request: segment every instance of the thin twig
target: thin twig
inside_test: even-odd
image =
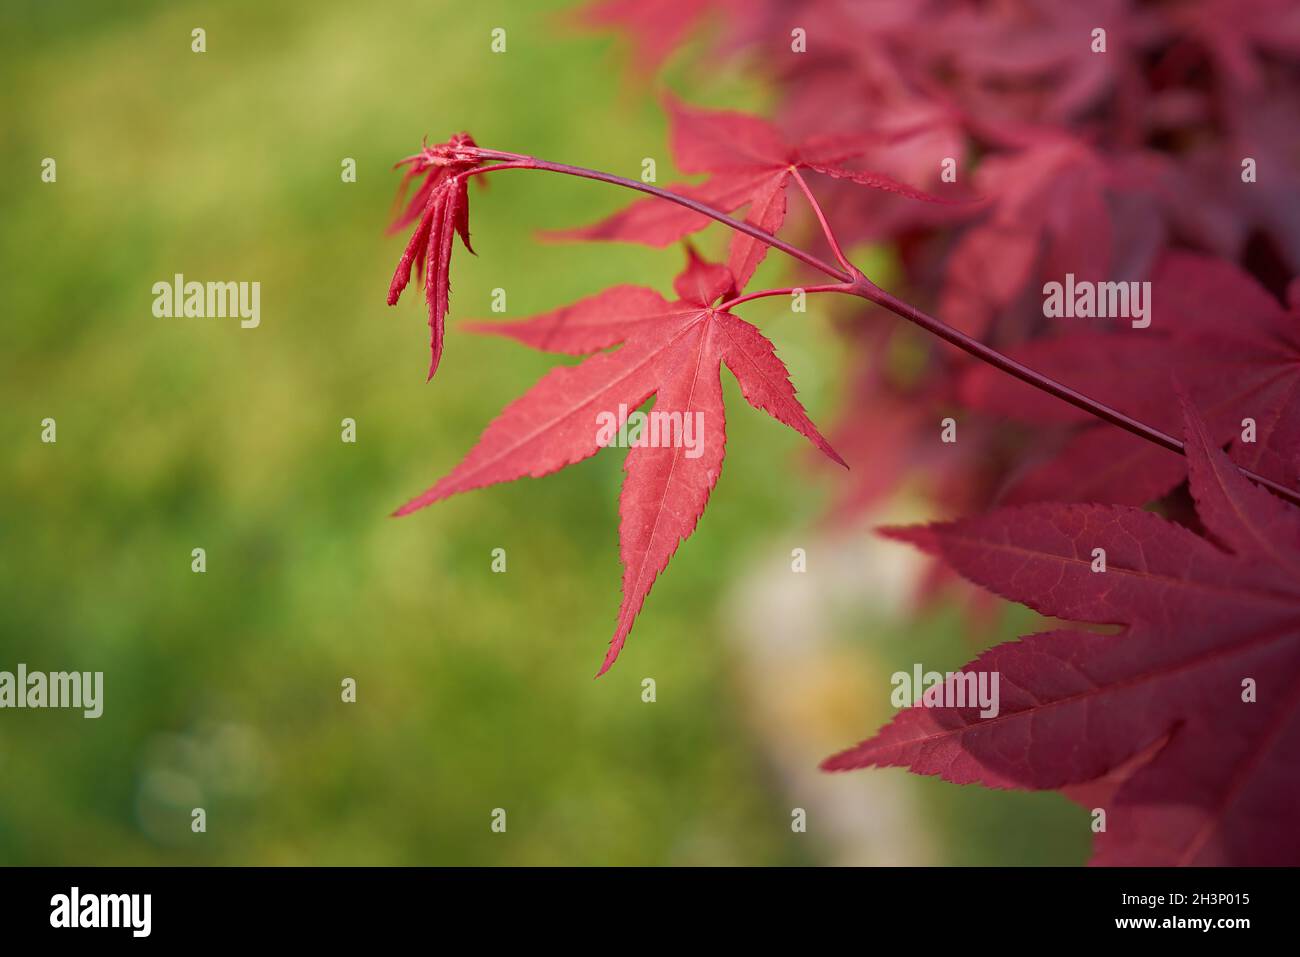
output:
[[[836,268],[818,257],[790,244],[750,223],[739,221],[704,203],[639,181],[587,168],[555,163],[521,155],[481,149],[477,152],[485,158],[508,160],[497,166],[481,167],[459,174],[464,176],[504,169],[531,168],[595,180],[639,191],[677,204],[722,223],[732,229],[746,234],[842,282],[852,281],[852,275],[847,271]]]
[[[739,221],[700,201],[628,178],[586,168],[550,162],[532,156],[478,148],[475,154],[484,159],[504,161],[496,165],[477,167],[458,175],[466,176],[506,169],[537,169],[599,181],[646,193],[682,206],[756,239],[840,281],[838,285],[813,287],[809,290],[837,292],[863,298],[923,328],[943,340],[1010,375],[1151,443],[1176,453],[1186,455],[1182,441],[1067,386],[1003,354],[878,287],[842,255],[809,188],[796,171],[795,177],[809,197],[837,256],[845,266],[843,270],[747,222]],[[1300,493],[1241,466],[1236,467],[1245,477],[1294,504],[1300,505]],[[769,295],[788,294],[794,289],[770,290],[732,300],[727,306]]]
[[[843,252],[827,220],[821,207],[807,183],[796,167],[790,166],[792,177],[797,183],[803,192],[818,221],[827,240],[838,262],[851,274],[855,269]]]
[[[789,287],[763,290],[737,297],[719,304],[716,308],[720,310],[725,310],[755,299],[785,295],[790,295],[797,292],[812,293],[834,292],[852,294],[854,287],[850,284],[830,284],[802,287]]]

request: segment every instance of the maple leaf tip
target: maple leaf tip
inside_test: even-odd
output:
[[[935,553],[937,543],[934,530],[943,523],[932,523],[932,524],[885,526],[878,527],[875,531],[881,537],[910,544],[928,553]]]
[[[432,487],[426,491],[402,504],[398,509],[391,513],[391,517],[403,517],[449,497],[451,493],[440,487],[441,483]]]
[[[417,511],[439,500],[440,497],[431,497],[427,492],[406,502],[391,513],[390,517],[397,518],[404,517]]]
[[[852,748],[832,755],[821,761],[818,766],[820,771],[830,773],[841,773],[846,771],[858,769],[858,765],[852,763],[850,755],[857,749]]]
[[[432,380],[440,365],[442,352],[439,348],[432,357],[431,363],[426,381],[426,383]]]
[[[625,636],[621,640],[617,635],[611,642],[601,666],[594,678],[599,678],[608,672],[618,658],[625,643]]]
[[[572,227],[561,229],[539,229],[534,231],[534,236],[539,242],[550,243],[555,243],[577,241],[589,238],[583,234],[585,230],[581,227]]]

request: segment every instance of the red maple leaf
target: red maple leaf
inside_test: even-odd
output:
[[[997,153],[985,159],[975,175],[976,191],[990,201],[987,215],[958,237],[947,263],[939,310],[947,322],[973,336],[984,337],[996,319],[1028,295],[1032,313],[1040,308],[1036,280],[1040,274],[1058,278],[1068,271],[1089,282],[1130,274],[1148,265],[1149,259],[1164,239],[1160,233],[1130,249],[1117,241],[1114,232],[1123,197],[1114,195],[1132,184],[1087,144],[1068,136],[1036,135],[1019,150]],[[1148,220],[1154,210],[1144,210]]]
[[[616,439],[616,427],[627,421],[625,479],[620,499],[620,555],[623,566],[623,598],[614,635],[599,673],[612,666],[651,587],[680,543],[692,533],[721,470],[726,442],[720,371],[723,363],[735,374],[746,401],[806,436],[829,457],[844,464],[809,419],[771,342],[755,327],[715,304],[735,283],[727,267],[704,262],[694,255],[675,283],[678,300],[669,302],[652,289],[621,285],[558,310],[516,322],[474,325],[475,330],[505,336],[543,350],[591,356],[578,365],[554,369],[494,419],[462,462],[435,485],[397,510],[401,516],[460,492],[526,476],[539,477],[589,457]],[[656,402],[638,431],[633,414],[653,395]]]
[[[423,174],[425,179],[390,228],[392,233],[419,221],[402,255],[390,286],[387,301],[390,306],[396,304],[409,281],[414,267],[415,271],[425,270],[425,290],[431,334],[431,360],[429,379],[436,373],[443,349],[445,319],[449,306],[449,271],[454,233],[458,233],[465,247],[472,252],[468,223],[468,183],[462,174],[482,162],[472,152],[476,145],[468,133],[460,133],[446,143],[424,148],[418,153],[399,161],[394,167],[409,166],[399,188],[398,204],[414,179]]]
[[[1290,307],[1285,307],[1232,263],[1191,253],[1170,253],[1162,259],[1152,279],[1149,328],[1133,328],[1127,321],[1110,330],[1086,329],[1029,344],[1011,353],[1015,358],[1091,395],[1105,395],[1112,406],[1166,431],[1177,428],[1180,414],[1172,377],[1192,395],[1218,445],[1232,441],[1231,457],[1237,464],[1289,485],[1300,475],[1300,283],[1293,284]],[[1006,496],[1009,502],[1053,500],[1114,502],[1138,505],[1166,494],[1184,479],[1187,464],[1181,457],[1104,425],[1098,426],[1069,405],[1048,401],[1007,376],[972,367],[962,380],[961,395],[967,405],[1038,425],[1071,424],[1080,425],[1059,454],[1025,474]],[[1255,422],[1254,442],[1242,440],[1245,419]],[[1115,320],[1060,320],[1082,324],[1111,323]]]
[[[989,650],[928,694],[932,704],[962,703],[954,695],[976,675],[999,676],[1000,700],[996,715],[981,718],[981,707],[921,706],[904,709],[874,737],[824,762],[828,770],[897,765],[955,782],[1003,788],[1053,789],[1092,784],[1074,796],[1106,799],[1107,829],[1097,837],[1095,864],[1300,864],[1300,585],[1300,512],[1242,478],[1188,406],[1185,432],[1192,493],[1207,534],[1203,537],[1146,510],[1121,506],[1038,504],[943,524],[886,531],[941,556],[970,581],[1051,617],[1121,627],[1114,635],[1069,629],[1033,635]],[[1097,549],[1104,549],[1105,571],[1097,571]]]
[[[945,4],[911,34],[910,65],[932,84],[942,76],[945,89],[962,102],[969,113],[987,119],[1002,118],[1060,125],[1088,111],[1107,96],[1140,63],[1140,53],[1158,34],[1158,25],[1150,15],[1127,0],[1101,0],[1085,5],[1062,3],[1051,0],[1011,0],[994,8],[967,4]],[[1106,29],[1106,54],[1093,52],[1094,28]]]
[[[650,74],[679,47],[694,27],[714,8],[739,7],[740,0],[662,0],[652,3],[641,0],[603,0],[583,11],[583,20],[597,28],[617,28],[627,36],[632,45],[634,66],[640,72]]]
[[[1257,0],[1244,4],[1230,0],[1203,0],[1199,4],[1171,7],[1168,14],[1178,30],[1204,46],[1219,79],[1233,92],[1255,92],[1262,87],[1266,66],[1263,53],[1274,53],[1280,57],[1294,59],[1300,55],[1300,9],[1290,0]]]
[[[1268,94],[1233,100],[1223,141],[1209,139],[1175,160],[1165,161],[1159,169],[1164,215],[1195,246],[1234,260],[1246,260],[1253,242],[1265,239],[1281,260],[1281,272],[1300,273],[1300,166],[1294,158],[1300,155],[1300,125],[1291,121],[1300,111],[1300,91],[1294,85],[1270,90]],[[1247,157],[1270,174],[1255,181],[1243,181],[1242,162]]]
[[[876,171],[855,169],[850,163],[877,145],[879,137],[816,137],[791,145],[772,124],[753,116],[733,111],[696,109],[669,97],[665,99],[671,122],[671,146],[676,163],[683,172],[712,174],[701,184],[677,183],[665,188],[729,213],[748,205],[747,221],[774,235],[779,230],[786,216],[786,188],[799,170],[808,170],[912,198],[942,203],[947,202]],[[631,241],[664,247],[708,226],[711,219],[691,210],[653,198],[637,201],[607,219],[587,227],[555,233],[558,238]],[[741,232],[732,237],[728,262],[738,290],[743,289],[767,251],[767,245]]]

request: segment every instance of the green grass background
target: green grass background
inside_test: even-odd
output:
[[[784,554],[825,505],[826,481],[801,466],[802,440],[742,404],[729,381],[728,462],[700,528],[659,582],[612,674],[593,682],[619,603],[616,503],[622,455],[612,451],[557,475],[462,496],[399,522],[387,513],[452,467],[495,413],[559,359],[456,331],[457,319],[488,316],[492,288],[507,290],[509,318],[550,308],[622,281],[668,287],[681,250],[539,243],[536,230],[589,222],[626,201],[609,187],[539,174],[504,173],[472,198],[477,258],[456,252],[448,348],[437,380],[426,385],[427,325],[418,295],[388,309],[384,294],[403,240],[383,235],[397,178],[388,167],[420,144],[468,128],[481,143],[635,175],[647,155],[670,180],[663,121],[649,86],[627,78],[611,40],[572,29],[560,3],[10,3],[0,13],[0,448],[0,669],[105,671],[105,715],[94,722],[68,711],[0,711],[0,864],[441,864],[804,864],[824,859],[817,839],[790,833],[789,805],[742,716],[717,600],[756,551]],[[1002,795],[915,779],[912,792],[952,863],[1078,863],[1087,851],[1083,814],[1055,796]],[[763,302],[749,312],[776,338],[815,419],[834,415],[840,358],[825,315],[794,318]],[[262,327],[242,331],[234,320],[153,318],[151,285],[180,271],[189,279],[261,281]],[[920,660],[951,668],[970,656],[953,615],[846,637],[887,671]],[[677,68],[673,83],[695,101],[761,107],[765,90],[736,68]],[[490,53],[489,30],[507,28],[508,53]],[[358,704],[340,703],[342,677],[357,679]],[[340,442],[341,418],[358,420],[358,444]],[[191,834],[189,810],[206,808],[208,833]],[[58,444],[38,441],[44,417],[58,420]],[[859,732],[887,717],[886,688]],[[489,831],[492,808],[508,809],[507,834]],[[510,571],[492,574],[490,551],[506,548]],[[190,572],[190,550],[207,549],[207,574]],[[640,702],[643,677],[658,680],[658,703]],[[57,159],[58,183],[40,182],[42,158]],[[207,29],[207,53],[190,52],[192,28]],[[357,160],[358,182],[340,182],[342,158]]]

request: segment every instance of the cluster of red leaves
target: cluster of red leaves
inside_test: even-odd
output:
[[[632,446],[625,463],[627,477],[620,500],[620,555],[624,569],[622,604],[601,675],[614,663],[653,584],[680,544],[693,532],[720,472],[726,440],[719,373],[723,363],[734,373],[748,402],[805,435],[835,463],[846,465],[811,423],[771,342],[754,327],[730,313],[722,300],[740,294],[769,247],[759,239],[739,232],[733,236],[727,265],[706,263],[691,250],[687,268],[676,281],[677,301],[669,303],[651,288],[620,286],[555,311],[510,324],[474,325],[475,331],[502,335],[542,350],[592,356],[578,366],[556,368],[502,412],[453,472],[397,511],[403,516],[456,493],[528,476],[539,477],[594,455],[602,445],[598,424],[605,417],[621,418],[654,396],[653,415],[668,417],[679,441]],[[675,159],[685,171],[710,173],[703,185],[677,184],[672,191],[726,212],[748,206],[750,224],[773,236],[785,220],[787,186],[806,170],[912,200],[945,201],[853,163],[873,141],[838,136],[789,145],[771,124],[741,113],[692,109],[669,99]],[[453,236],[458,232],[469,249],[467,180],[470,172],[491,172],[485,161],[513,156],[526,166],[535,159],[481,150],[463,134],[398,163],[410,165],[402,186],[423,173],[425,179],[392,228],[416,226],[390,286],[389,304],[395,304],[414,270],[423,268],[432,337],[431,378],[441,356],[449,289],[448,273]],[[571,238],[628,240],[666,246],[713,222],[708,216],[657,197],[637,202],[602,223],[566,234]],[[701,424],[701,455],[689,454],[680,432],[689,417]]]
[[[1115,635],[1072,629],[1033,635],[990,649],[962,671],[1000,674],[1000,714],[981,718],[978,706],[907,708],[875,736],[825,762],[827,770],[899,765],[954,781],[1001,788],[1068,789],[1124,772],[1078,795],[1088,805],[1108,808],[1107,829],[1097,837],[1096,864],[1293,864],[1300,859],[1300,706],[1300,512],[1242,478],[1189,407],[1186,434],[1191,490],[1205,533],[1200,535],[1139,507],[1041,504],[998,509],[986,515],[937,525],[886,530],[888,534],[934,552],[975,583],[1057,619],[1123,626]],[[1093,571],[1095,548],[1106,549],[1106,572]],[[947,680],[955,694],[960,673]]]
[[[856,359],[851,420],[833,433],[864,479],[848,482],[841,509],[864,508],[912,469],[927,472],[939,506],[975,513],[1000,500],[1015,507],[893,536],[917,543],[974,583],[1055,617],[1124,628],[1119,634],[1056,631],[990,650],[966,670],[1002,674],[1010,691],[997,718],[960,708],[910,708],[873,739],[827,762],[832,769],[888,764],[996,787],[1051,788],[1111,810],[1111,826],[1098,844],[1098,862],[1294,863],[1300,670],[1300,513],[1245,481],[1228,459],[1288,486],[1300,476],[1300,284],[1282,293],[1300,258],[1294,134],[1271,119],[1275,103],[1295,103],[1300,30],[1292,7],[1261,0],[1244,14],[1218,1],[1149,5],[1113,0],[1089,9],[1049,2],[849,4],[828,0],[740,5],[719,0],[680,0],[653,7],[619,1],[598,6],[595,20],[637,25],[643,66],[659,63],[699,20],[732,12],[724,49],[760,48],[786,93],[785,129],[739,112],[698,110],[668,99],[676,165],[703,180],[671,186],[680,203],[648,198],[568,237],[671,244],[742,208],[724,266],[691,255],[670,302],[653,290],[623,285],[529,320],[475,327],[541,349],[588,357],[552,371],[502,412],[453,472],[398,511],[403,515],[458,492],[555,471],[594,454],[613,437],[597,426],[647,403],[677,441],[632,442],[620,504],[623,601],[601,674],[614,662],[656,578],[699,520],[720,471],[726,442],[720,367],[731,369],[747,402],[806,436],[835,463],[846,464],[809,420],[770,341],[731,311],[747,299],[789,290],[741,295],[785,219],[792,181],[823,217],[804,172],[824,175],[842,235],[894,244],[905,287],[933,297],[950,326],[1013,351],[1022,362],[1163,431],[1185,434],[1186,459],[1098,423],[996,372],[933,352],[900,376],[887,327],[875,323],[845,339]],[[464,133],[406,159],[403,191],[423,176],[393,228],[415,227],[389,290],[390,305],[422,270],[431,331],[431,377],[441,358],[454,234],[469,248],[467,179],[499,166],[565,172],[654,192],[616,176],[480,148]],[[1038,284],[1071,273],[1081,281],[1153,278],[1153,326],[1068,329],[1045,319]],[[939,449],[933,431],[940,412],[960,411],[964,438],[955,449]],[[1172,515],[1185,481],[1197,506],[1180,524],[1134,507],[1161,498]],[[822,222],[845,283],[819,291],[871,292]],[[948,204],[970,191],[939,174],[967,168],[981,204]],[[810,52],[781,50],[793,9]],[[1262,168],[1259,181],[1239,176],[1239,155]],[[1008,418],[1034,426],[1024,437],[1004,425]],[[1088,559],[1100,549],[1109,559],[1101,575]],[[698,421],[698,444],[680,441]]]
[[[1244,267],[1278,297],[1300,266],[1300,101],[1300,9],[1291,0],[1188,0],[1157,4],[1126,0],[1081,5],[1035,0],[988,4],[944,0],[848,3],[837,0],[756,0],[739,11],[733,3],[678,0],[656,6],[660,24],[711,23],[712,56],[744,54],[780,87],[782,125],[799,138],[848,141],[860,147],[854,157],[882,175],[942,193],[941,159],[954,159],[959,181],[987,201],[978,206],[939,207],[896,203],[876,194],[833,192],[836,231],[846,241],[885,240],[898,244],[906,299],[930,306],[946,322],[995,345],[1012,346],[1061,332],[1060,321],[1043,319],[1041,285],[1071,272],[1080,280],[1148,279],[1167,250],[1192,249]],[[877,347],[859,366],[865,383],[850,414],[858,422],[877,405],[926,406],[916,442],[929,442],[938,410],[952,408],[951,379],[969,361],[933,344],[934,359],[902,388],[886,368],[891,349]],[[666,58],[665,29],[637,21],[631,4],[594,3],[592,23],[624,25],[644,67]],[[960,490],[1000,486],[984,477],[968,482],[961,462],[956,480],[925,470],[934,491],[958,490],[948,507],[961,510],[982,506]],[[1180,421],[1171,379],[1147,375],[1145,387],[1162,423]],[[845,484],[845,498],[862,507],[898,483],[875,472]],[[1300,473],[1300,458],[1260,463],[1267,476],[1288,483]],[[1252,418],[1271,414],[1248,396],[1232,409]],[[1249,156],[1258,166],[1257,182],[1242,182],[1242,160]],[[1048,398],[1025,399],[1049,416],[1062,414]],[[1201,402],[1193,372],[1169,363]],[[791,52],[793,28],[805,31],[807,53]],[[1096,28],[1105,29],[1106,52],[1092,51]],[[1173,332],[1176,320],[1162,311],[1160,335]],[[1093,354],[1105,359],[1114,344],[1097,340]],[[1247,451],[1236,448],[1233,460],[1248,465]],[[1034,432],[1031,456],[1046,440]],[[896,456],[900,469],[913,457]]]
[[[1091,395],[1104,395],[1110,405],[1175,434],[1181,424],[1160,373],[1171,369],[1203,414],[1217,446],[1231,445],[1234,461],[1260,473],[1294,484],[1300,461],[1300,281],[1291,283],[1289,310],[1235,264],[1199,254],[1172,251],[1160,260],[1152,280],[1152,298],[1161,320],[1148,329],[1078,330],[1029,342],[1010,352],[1016,358]],[[1069,430],[1062,442],[1049,445],[1045,461],[1029,465],[1002,496],[1009,503],[1050,500],[1111,502],[1138,505],[1165,496],[1184,480],[1187,465],[1177,456],[1083,416],[1062,403],[1041,402],[1013,380],[985,368],[969,368],[960,380],[960,396],[967,406],[1036,425],[1038,437],[1051,441],[1053,427]],[[1242,442],[1243,415],[1255,420],[1254,441]]]
[[[1096,840],[1096,863],[1300,863],[1300,514],[1239,477],[1230,461],[1293,488],[1300,483],[1300,243],[1300,7],[1291,0],[1105,0],[1099,3],[846,0],[667,0],[652,5],[606,0],[590,7],[591,23],[625,28],[641,71],[657,69],[689,35],[706,39],[710,68],[724,55],[746,61],[778,87],[780,134],[750,119],[712,120],[720,140],[695,148],[701,116],[673,105],[674,153],[682,170],[710,178],[676,188],[774,231],[784,221],[784,190],[794,169],[870,168],[874,184],[901,183],[943,195],[957,188],[984,198],[978,206],[903,204],[878,191],[856,193],[823,183],[841,240],[890,242],[900,265],[892,289],[1037,370],[1186,441],[1186,459],[1139,440],[893,323],[845,336],[855,371],[846,418],[830,435],[854,469],[844,481],[839,514],[866,509],[908,475],[920,475],[943,511],[984,516],[891,534],[919,545],[975,584],[1058,618],[1123,627],[1118,635],[1058,630],[994,648],[968,667],[1004,675],[1002,716],[988,721],[961,709],[908,709],[877,736],[827,763],[835,769],[886,764],[995,787],[1056,789],[1110,811],[1108,830]],[[1042,286],[1069,273],[1079,280],[1152,280],[1152,325],[1044,318]],[[580,235],[664,244],[705,225],[704,219],[640,203]],[[741,237],[731,247],[731,266],[746,277],[763,252]],[[937,421],[955,415],[962,433],[956,446],[937,448]],[[894,366],[900,335],[914,355],[905,373]],[[1107,549],[1108,572],[1091,572],[1091,549]],[[1136,508],[1155,501],[1182,525]],[[1242,701],[1244,680],[1258,684],[1257,701]],[[1180,389],[1201,416],[1185,419]],[[792,31],[801,32],[807,52],[792,50]],[[941,179],[944,166],[958,172],[958,186]]]

